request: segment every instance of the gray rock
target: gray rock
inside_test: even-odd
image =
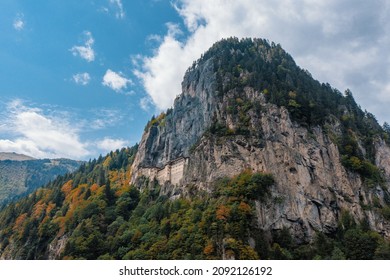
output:
[[[266,102],[263,94],[249,87],[240,90],[234,89],[221,96],[216,90],[217,84],[212,60],[210,59],[186,72],[182,86],[182,94],[176,98],[173,109],[165,118],[164,123],[147,128],[142,138],[132,169],[134,183],[141,167],[164,167],[167,163],[180,157],[189,157],[188,162],[184,170],[182,185],[195,185],[200,189],[210,191],[214,181],[221,177],[231,177],[247,169],[257,172],[272,173],[276,182],[272,190],[273,197],[283,197],[277,204],[272,200],[265,203],[256,202],[256,210],[259,227],[266,230],[277,230],[285,227],[290,229],[297,240],[303,242],[310,241],[316,231],[331,233],[336,231],[342,210],[350,212],[357,222],[366,217],[372,229],[390,237],[390,224],[376,211],[362,208],[360,198],[364,197],[367,203],[371,203],[373,198],[372,191],[383,201],[384,192],[390,188],[390,147],[379,137],[375,143],[376,165],[385,172],[387,179],[385,185],[372,189],[365,188],[359,175],[346,170],[342,164],[338,148],[322,127],[315,127],[310,130],[293,122],[287,109]],[[212,123],[218,123],[232,131],[237,131],[241,120],[235,115],[228,112],[233,109],[230,102],[238,98],[253,106],[246,112],[248,135],[230,134],[222,135],[207,133]],[[331,119],[328,124],[336,134],[341,133],[339,120]]]

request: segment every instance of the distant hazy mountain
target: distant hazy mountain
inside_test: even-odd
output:
[[[0,159],[1,161],[6,160],[22,161],[29,160],[34,160],[35,158],[24,155],[23,154],[11,153],[0,152]]]
[[[13,153],[0,153],[0,205],[1,205],[17,197],[21,197],[30,193],[39,187],[46,184],[51,180],[55,179],[58,175],[62,175],[66,173],[72,172],[78,168],[81,162],[67,159],[37,159],[24,155]]]

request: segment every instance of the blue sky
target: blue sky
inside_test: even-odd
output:
[[[361,1],[349,0],[287,1],[244,0],[240,1],[224,0],[205,1],[199,0],[135,0],[33,1],[1,0],[0,8],[0,151],[17,152],[40,158],[49,157],[66,157],[78,159],[88,159],[118,148],[139,142],[145,125],[152,115],[171,106],[175,97],[181,92],[181,81],[185,69],[216,41],[229,36],[266,38],[282,45],[294,58],[301,67],[308,69],[316,79],[330,84],[342,91],[349,87],[362,108],[374,113],[380,122],[390,121],[389,107],[390,103],[390,19],[390,7],[386,0]]]
[[[169,1],[102,1],[36,1],[2,1],[0,5],[0,110],[0,150],[24,153],[39,157],[56,157],[61,156],[84,159],[97,156],[124,145],[133,145],[140,140],[145,123],[156,112],[152,106],[145,110],[140,107],[141,99],[147,95],[132,73],[133,69],[132,60],[137,55],[151,55],[156,44],[151,35],[164,34],[167,30],[166,22],[181,20]],[[51,138],[35,135],[39,130],[44,134],[53,134]],[[48,146],[45,141],[57,142]],[[62,137],[56,130],[64,130]]]

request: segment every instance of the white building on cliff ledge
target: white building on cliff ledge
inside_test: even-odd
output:
[[[138,172],[138,176],[145,176],[151,179],[157,179],[158,183],[162,185],[166,182],[170,182],[171,184],[175,185],[179,184],[183,177],[185,165],[188,163],[188,158],[181,157],[169,162],[163,168],[153,167],[148,167],[140,168]]]

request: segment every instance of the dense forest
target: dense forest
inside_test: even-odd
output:
[[[67,159],[36,159],[28,158],[28,160],[0,160],[0,208],[11,201],[16,200],[29,194],[38,188],[43,186],[55,178],[59,175],[63,175],[67,173],[75,171],[80,166],[81,162]],[[23,158],[23,154],[18,156]]]
[[[52,257],[63,259],[219,259],[224,258],[249,259],[390,259],[390,245],[377,233],[371,231],[364,221],[357,224],[347,212],[343,213],[337,235],[327,236],[319,232],[312,244],[296,244],[287,229],[273,232],[265,232],[258,228],[255,219],[255,200],[264,201],[271,199],[269,188],[273,183],[272,175],[251,172],[247,170],[232,178],[223,178],[215,183],[212,195],[189,188],[192,197],[183,197],[173,200],[166,196],[160,194],[160,187],[156,181],[151,182],[145,177],[140,189],[129,184],[130,166],[137,150],[137,146],[110,153],[106,156],[82,165],[77,172],[60,177],[42,189],[4,209],[0,214],[0,253],[5,257],[11,248],[19,248],[12,257],[19,259],[45,259]],[[48,249],[50,244],[57,239],[66,236],[66,248],[59,254]]]

